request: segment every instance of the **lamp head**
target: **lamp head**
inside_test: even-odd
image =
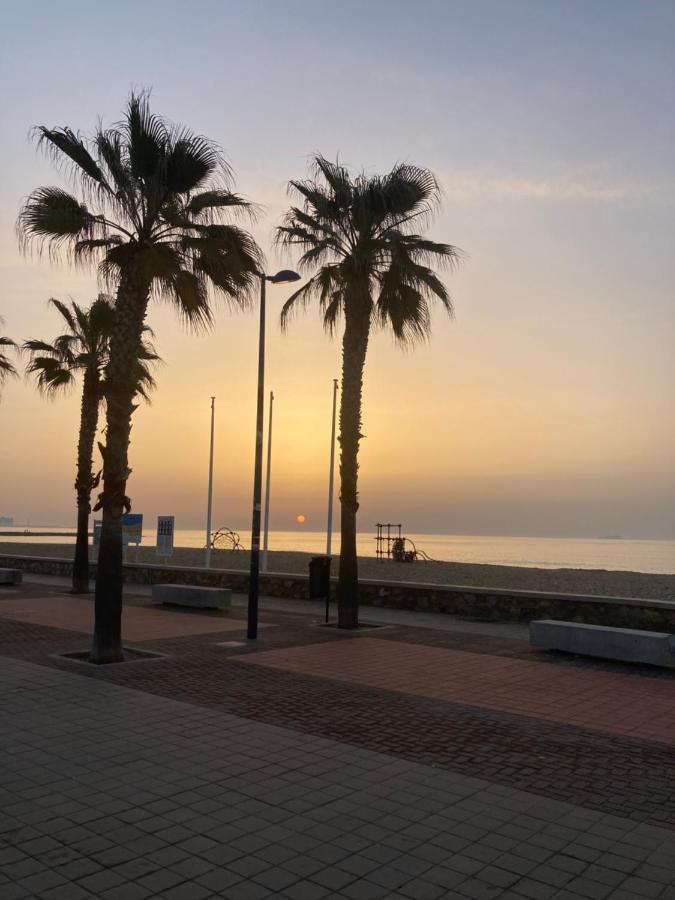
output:
[[[301,276],[297,272],[290,270],[281,270],[272,276],[266,276],[266,280],[272,283],[277,284],[293,282],[300,280]]]

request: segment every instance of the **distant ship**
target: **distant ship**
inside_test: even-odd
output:
[[[1,516],[0,517],[0,526],[13,526],[14,522],[14,521],[13,517]]]
[[[623,540],[623,536],[614,534],[610,534],[608,535],[601,535],[596,539],[603,540]]]

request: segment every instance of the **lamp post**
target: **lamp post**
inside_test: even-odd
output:
[[[253,640],[257,638],[260,553],[262,474],[264,399],[265,316],[266,281],[277,284],[299,281],[300,275],[292,270],[282,270],[275,275],[270,276],[258,272],[261,281],[258,368],[257,405],[254,473],[251,541],[251,556],[249,586],[247,620],[247,639]]]
[[[214,445],[214,417],[215,397],[211,397],[211,413],[210,436],[209,472],[208,481],[208,492],[207,509],[206,532],[205,561],[205,566],[210,568],[211,548],[212,501],[213,479]]]

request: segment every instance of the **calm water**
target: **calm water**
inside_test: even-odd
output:
[[[650,573],[675,574],[675,541],[614,539],[576,539],[410,534],[418,549],[424,550],[432,559],[448,561],[547,568],[565,568],[627,570]],[[325,533],[298,530],[270,532],[269,549],[324,553],[326,548]],[[204,545],[204,533],[200,530],[176,530],[175,546],[198,547]],[[49,543],[72,542],[72,537],[39,537],[37,528],[30,529],[36,532],[29,537],[4,537],[0,532],[0,541],[25,541]],[[358,552],[364,556],[375,556],[375,540],[372,533],[363,533],[358,536]],[[153,547],[155,542],[155,529],[145,529],[142,545]],[[250,546],[250,532],[241,531],[241,539],[246,547]],[[333,540],[333,554],[339,550],[339,534]],[[50,528],[50,532],[71,530]]]

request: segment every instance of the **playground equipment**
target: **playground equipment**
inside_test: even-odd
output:
[[[402,535],[402,523],[376,523],[376,555],[378,559],[392,559],[397,562],[414,562],[418,560],[433,561],[423,550],[417,548],[414,542],[409,538]]]
[[[236,550],[243,550],[245,549],[241,541],[239,533],[228,528],[222,527],[211,534],[211,545],[212,549]]]

